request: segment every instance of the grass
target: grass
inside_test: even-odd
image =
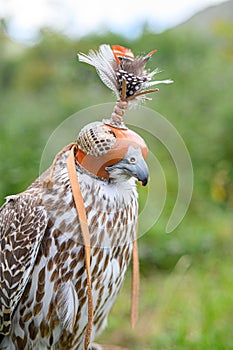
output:
[[[130,276],[128,276],[124,287],[118,299],[110,316],[108,328],[100,338],[99,342],[115,344],[128,347],[134,350],[197,350],[213,350],[233,349],[232,337],[233,303],[232,257],[226,256],[222,265],[222,258],[211,253],[203,257],[184,256],[180,258],[173,271],[168,274],[154,269],[154,273],[141,278],[140,301],[140,317],[134,332],[130,328],[130,317],[129,313],[130,297]],[[125,300],[129,300],[126,308]]]

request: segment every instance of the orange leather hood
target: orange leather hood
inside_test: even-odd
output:
[[[140,147],[142,152],[143,158],[146,159],[148,154],[148,149],[144,141],[138,134],[131,130],[127,129],[121,129],[107,124],[103,124],[113,131],[116,137],[116,143],[108,152],[103,155],[99,156],[95,156],[89,155],[85,153],[79,149],[76,158],[79,164],[92,173],[99,177],[109,179],[108,173],[105,169],[106,166],[110,166],[118,162],[123,159],[128,150],[129,146],[132,146],[136,148]]]

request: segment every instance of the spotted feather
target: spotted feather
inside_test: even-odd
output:
[[[0,243],[1,247],[0,252],[0,333],[7,334],[10,332],[11,324],[11,320],[15,309],[24,291],[34,265],[37,254],[47,223],[47,215],[45,210],[38,202],[38,198],[25,194],[23,195],[9,196],[6,203],[2,208],[0,212]]]

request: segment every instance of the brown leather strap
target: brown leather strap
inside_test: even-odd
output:
[[[85,257],[85,264],[87,276],[87,280],[88,306],[88,322],[86,330],[85,342],[84,347],[85,345],[85,350],[88,350],[91,338],[92,327],[93,321],[93,316],[94,310],[92,292],[91,282],[90,261],[90,237],[87,219],[86,212],[83,199],[78,180],[77,175],[75,163],[75,151],[77,150],[77,146],[73,146],[70,152],[69,156],[67,160],[67,168],[74,200],[80,223],[83,240],[84,245]]]
[[[134,328],[137,320],[138,318],[138,306],[139,286],[140,279],[139,274],[139,262],[138,253],[137,238],[133,243],[132,265],[132,280],[131,309],[131,327]]]

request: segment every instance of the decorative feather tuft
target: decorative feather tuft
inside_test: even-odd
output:
[[[116,78],[116,74],[114,70],[113,65],[114,61],[115,61],[112,49],[109,45],[101,45],[99,49],[99,51],[95,52],[94,50],[90,50],[88,55],[81,53],[77,54],[80,62],[84,62],[91,65],[95,67],[101,79],[106,86],[110,89],[118,96],[119,93],[118,88],[118,84]]]
[[[103,83],[108,87],[116,94],[117,98],[127,101],[131,101],[135,99],[139,102],[144,99],[146,99],[145,94],[150,91],[146,90],[152,86],[157,85],[162,83],[169,84],[173,82],[172,80],[152,81],[154,75],[160,72],[160,70],[156,69],[149,73],[145,68],[147,62],[156,51],[154,50],[144,56],[137,56],[136,58],[131,50],[118,45],[111,46],[105,44],[100,46],[99,51],[90,50],[88,55],[82,53],[78,53],[78,57],[81,62],[87,63],[95,67]],[[158,90],[151,90],[156,91]]]

